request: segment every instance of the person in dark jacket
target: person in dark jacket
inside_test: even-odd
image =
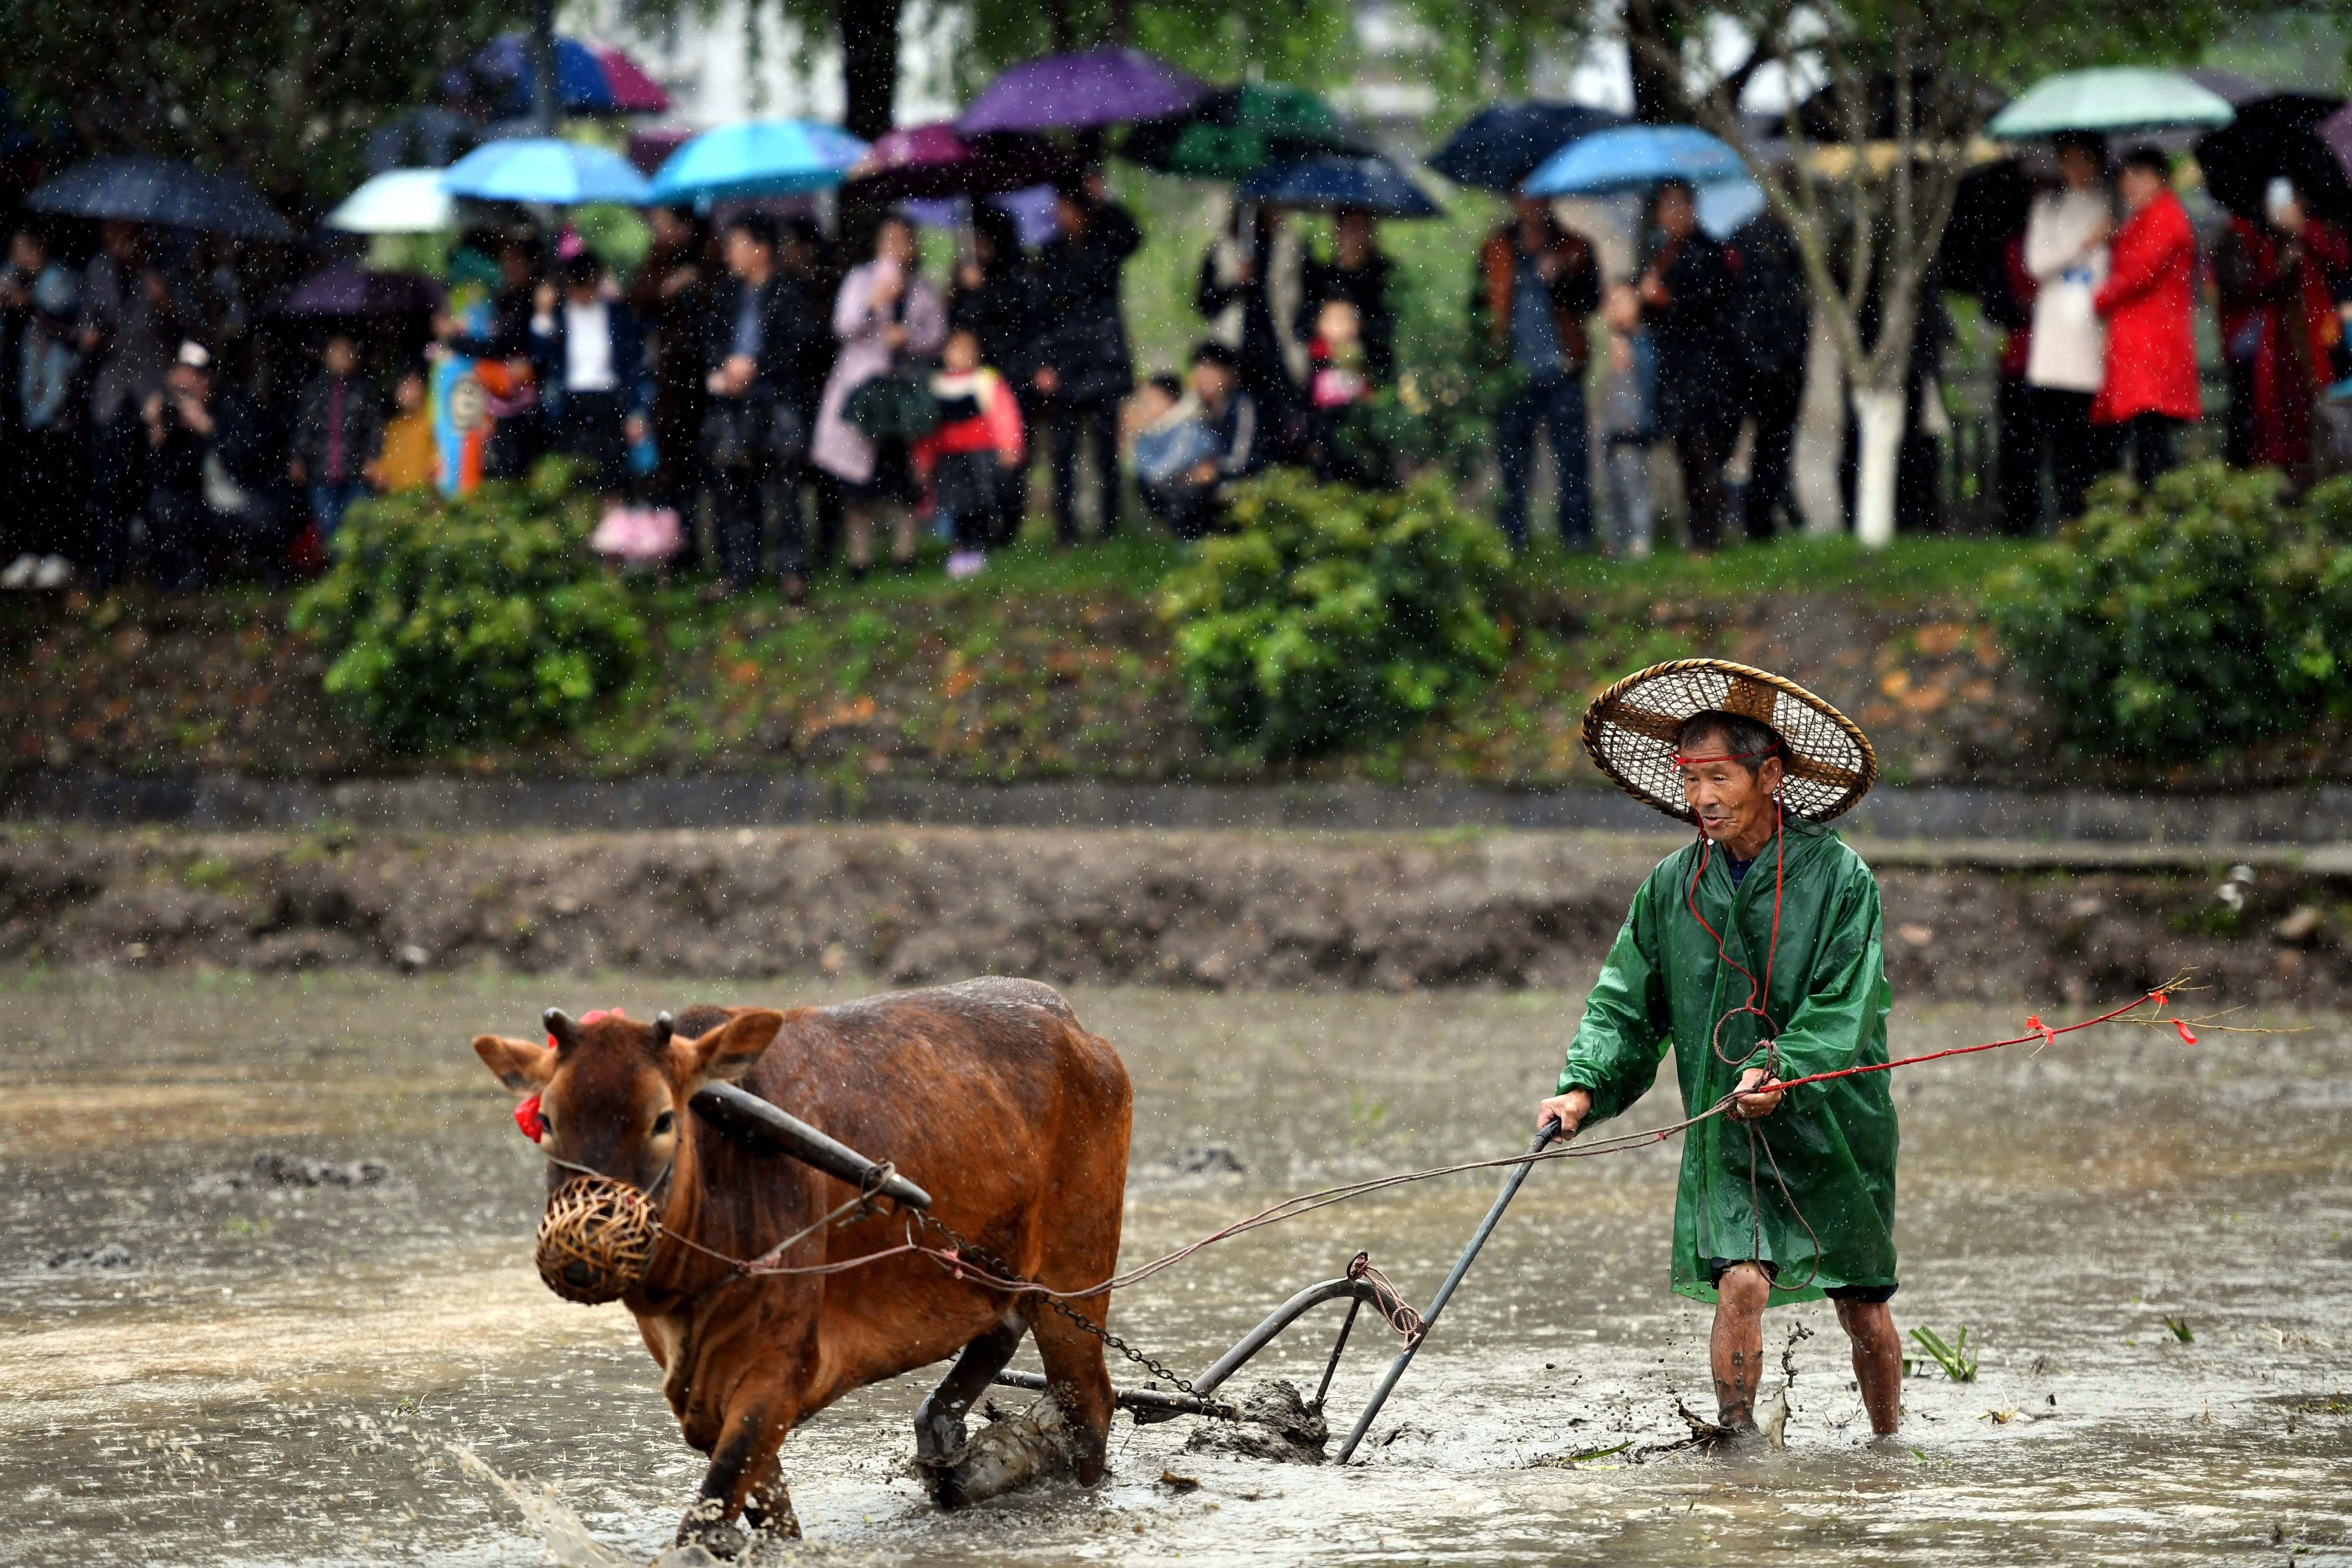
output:
[[[1755,444],[1745,503],[1746,531],[1751,541],[1769,541],[1784,513],[1790,531],[1802,531],[1790,484],[1795,430],[1802,399],[1811,328],[1811,302],[1801,254],[1789,228],[1767,209],[1733,233],[1727,248],[1737,283],[1734,310],[1741,363],[1739,386],[1742,414],[1755,424]]]
[[[1489,353],[1512,367],[1520,384],[1496,413],[1494,434],[1504,493],[1498,521],[1515,550],[1525,548],[1535,443],[1539,428],[1548,428],[1559,485],[1559,523],[1563,544],[1578,551],[1591,546],[1590,455],[1583,379],[1589,358],[1589,319],[1601,306],[1600,272],[1596,250],[1588,237],[1560,226],[1545,200],[1521,196],[1514,222],[1491,233],[1481,248],[1479,304],[1484,308]]]
[[[1142,245],[1141,234],[1130,214],[1100,193],[1098,174],[1061,182],[1056,192],[1057,235],[1043,247],[1037,259],[1039,333],[1033,350],[1030,384],[1045,398],[1045,425],[1052,437],[1055,526],[1064,547],[1076,542],[1076,493],[1079,440],[1093,446],[1099,497],[1099,527],[1105,539],[1117,531],[1120,503],[1118,429],[1118,405],[1133,387],[1132,361],[1123,320],[1122,275],[1125,263]]]
[[[1387,293],[1394,264],[1379,249],[1374,217],[1360,209],[1345,208],[1334,215],[1332,256],[1328,259],[1314,257],[1305,264],[1301,325],[1316,321],[1322,304],[1338,299],[1354,305],[1367,372],[1376,384],[1386,384],[1395,378],[1395,315]]]
[[[211,354],[199,343],[184,342],[161,392],[150,395],[142,406],[149,484],[146,518],[157,585],[170,591],[203,587],[215,571],[236,561],[248,561],[273,584],[283,578],[290,510],[277,481],[283,463],[269,424],[248,396],[235,393],[220,396],[214,386]]]
[[[648,214],[654,241],[627,293],[640,328],[649,336],[648,366],[654,385],[650,430],[657,457],[651,491],[657,503],[675,509],[683,523],[685,544],[675,565],[691,571],[699,558],[695,518],[702,487],[699,434],[708,395],[703,387],[702,339],[712,272],[710,235],[688,207],[662,207]]]
[[[80,299],[78,273],[59,261],[48,259],[26,288],[23,311],[0,373],[7,384],[10,416],[0,454],[0,536],[7,539],[9,563],[0,570],[0,588],[62,589],[90,559],[87,509],[89,444],[82,420],[88,366],[76,338]],[[14,258],[21,273],[42,254],[19,252]]]
[[[331,540],[339,530],[347,507],[368,492],[364,471],[376,458],[383,430],[383,404],[374,384],[358,372],[355,343],[348,332],[331,335],[321,353],[321,372],[306,385],[299,401],[289,477],[296,487],[307,487],[310,510],[323,538]]]
[[[1662,184],[1655,201],[1655,221],[1664,241],[1638,285],[1645,321],[1656,335],[1659,425],[1674,444],[1684,479],[1690,549],[1711,552],[1719,541],[1725,506],[1723,471],[1732,454],[1739,422],[1738,341],[1734,328],[1735,285],[1722,247],[1698,226],[1693,187],[1678,180]]]
[[[723,589],[741,589],[755,582],[761,567],[766,489],[782,481],[778,570],[787,600],[796,603],[805,596],[807,563],[796,489],[805,462],[814,395],[803,380],[811,357],[806,341],[827,319],[778,264],[779,232],[772,219],[753,212],[732,220],[722,239],[730,277],[713,289],[704,340],[705,388],[712,399],[704,431],[704,455],[712,485]]]
[[[2024,232],[2021,227],[2003,240],[1997,253],[1989,257],[1978,289],[1987,321],[2003,330],[1998,369],[1996,400],[1999,520],[2003,533],[2025,537],[2040,531],[2042,437],[2036,416],[2035,390],[2025,377],[2031,351],[2032,307],[2040,284],[2024,264]]]
[[[606,504],[617,504],[628,489],[628,447],[646,436],[653,390],[635,314],[616,296],[607,295],[604,265],[585,249],[563,263],[562,298],[551,288],[539,293],[530,324],[531,356],[548,426],[549,449],[583,463]]]
[[[794,213],[779,220],[776,268],[813,311],[802,351],[800,409],[803,429],[814,432],[823,389],[829,381],[841,344],[829,329],[829,302],[836,300],[846,271],[838,248],[811,216]],[[785,488],[779,503],[797,518],[801,515],[801,490],[805,485],[814,502],[815,529],[804,554],[810,570],[817,570],[838,554],[845,531],[845,497],[837,482],[814,463],[803,462]]]
[[[1211,324],[1212,336],[1235,352],[1242,388],[1250,395],[1263,422],[1266,445],[1278,460],[1304,444],[1306,401],[1301,384],[1310,371],[1305,334],[1299,330],[1304,290],[1303,261],[1294,237],[1286,232],[1279,209],[1259,204],[1237,203],[1228,234],[1213,242],[1201,259],[1193,306]],[[1243,237],[1244,223],[1250,225],[1247,244]]]
[[[950,331],[972,331],[980,347],[982,363],[995,371],[1017,390],[1028,386],[1034,368],[1028,361],[1039,331],[1035,279],[1020,245],[1017,221],[1012,213],[991,203],[982,203],[973,210],[974,256],[958,268],[948,307]]]

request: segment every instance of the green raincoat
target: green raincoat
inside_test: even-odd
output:
[[[1897,1130],[1886,1073],[1874,1073],[1790,1090],[1772,1115],[1749,1123],[1716,1117],[1685,1132],[1674,1236],[1673,1289],[1711,1302],[1708,1259],[1762,1258],[1778,1266],[1772,1304],[1819,1299],[1829,1287],[1893,1285],[1897,1278],[1892,1231]],[[1719,954],[1717,941],[1693,917],[1688,900],[1701,852],[1696,843],[1665,858],[1639,889],[1567,1053],[1558,1092],[1582,1086],[1594,1096],[1589,1125],[1626,1110],[1653,1086],[1660,1060],[1672,1044],[1686,1116],[1708,1108],[1735,1088],[1740,1072],[1710,1048],[1710,1029],[1749,996],[1750,982]],[[1887,1058],[1885,1022],[1891,998],[1882,963],[1880,893],[1868,866],[1830,829],[1792,818],[1785,826],[1778,943],[1767,1002],[1783,1079]],[[1776,846],[1769,844],[1735,888],[1721,847],[1710,851],[1694,893],[1698,910],[1723,938],[1723,952],[1762,977],[1774,920]],[[1738,1062],[1769,1034],[1753,1014],[1735,1013],[1720,1028],[1720,1055]]]

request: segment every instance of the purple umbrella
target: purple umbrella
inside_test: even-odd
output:
[[[432,311],[441,304],[444,291],[437,281],[422,274],[394,271],[371,271],[346,263],[321,271],[302,282],[277,310],[278,314],[289,316],[392,316]]]
[[[1003,71],[956,122],[956,129],[968,137],[991,132],[1093,128],[1179,114],[1210,93],[1210,84],[1151,55],[1131,48],[1108,48],[1039,58]]]
[[[1041,185],[987,197],[987,204],[1013,214],[1021,247],[1034,250],[1058,232],[1055,210],[1058,197],[1052,185]],[[967,220],[961,203],[952,198],[938,199],[908,199],[898,204],[900,212],[922,226],[942,229],[952,228]]]
[[[1008,133],[965,139],[951,123],[941,121],[895,131],[877,140],[849,172],[844,194],[886,201],[989,195],[1028,188],[1051,181],[1070,169],[1068,158],[1035,136]]]

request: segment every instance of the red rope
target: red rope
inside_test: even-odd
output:
[[[1736,1090],[1694,1116],[1634,1133],[1560,1145],[1533,1154],[1524,1153],[1408,1172],[1296,1195],[1209,1234],[1170,1253],[1090,1287],[1057,1289],[1037,1282],[1003,1279],[980,1268],[953,1251],[909,1241],[859,1257],[813,1266],[749,1268],[745,1263],[688,1241],[689,1246],[743,1272],[763,1275],[833,1275],[899,1256],[919,1254],[960,1279],[1007,1294],[1038,1293],[1067,1300],[1086,1299],[1137,1284],[1221,1241],[1381,1190],[1448,1175],[1565,1159],[1591,1158],[1652,1145],[1727,1112],[1738,1097]],[[2151,1001],[2163,1007],[2166,994],[2156,990],[2089,1019],[2057,1026],[2038,1026],[2021,1036],[1809,1075],[1780,1086],[1787,1089],[1898,1068],[2070,1034],[2111,1022]]]

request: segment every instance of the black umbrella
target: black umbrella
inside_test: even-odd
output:
[[[1428,166],[1456,184],[1510,195],[1547,158],[1569,144],[1596,132],[1628,123],[1624,115],[1580,105],[1528,100],[1495,105],[1471,117],[1428,163]]]
[[[183,227],[242,238],[281,240],[293,238],[292,230],[247,183],[231,174],[206,174],[187,164],[145,155],[121,155],[95,158],[42,184],[26,199],[28,208],[46,213]]]
[[[2296,93],[2281,93],[2238,106],[2237,119],[2231,124],[2199,137],[2192,148],[2210,195],[2230,212],[2257,223],[2263,221],[2265,189],[2273,178],[2289,179],[2308,211],[2339,220],[2352,218],[2352,178],[2318,134],[2319,125],[2344,104],[2342,99]]]
[[[393,316],[426,313],[440,307],[445,294],[440,282],[423,274],[401,271],[373,271],[345,263],[306,279],[277,310],[278,314],[289,316]]]
[[[1950,217],[1938,248],[1937,266],[1946,289],[1983,299],[1993,290],[2008,289],[2006,247],[2026,226],[2034,184],[2018,158],[2009,158],[1971,170],[1960,179]]]

